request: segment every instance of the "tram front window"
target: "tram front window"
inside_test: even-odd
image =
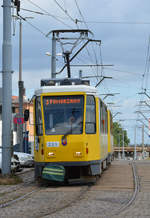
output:
[[[44,116],[45,126],[45,134],[48,135],[64,135],[69,132],[69,134],[82,134],[83,130],[83,117],[84,101],[84,97],[79,95],[80,96],[45,96],[43,99]]]

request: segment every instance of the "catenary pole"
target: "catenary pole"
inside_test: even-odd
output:
[[[55,34],[53,31],[52,36],[52,49],[51,64],[51,78],[56,78],[56,41]]]
[[[122,159],[124,160],[125,159],[125,155],[124,144],[124,135],[125,137],[124,133],[124,129],[122,135],[123,133],[123,141],[122,154]]]
[[[18,83],[19,93],[19,117],[22,118],[23,118],[23,99],[24,85],[22,79],[22,21],[20,17],[19,30],[19,79]],[[18,126],[18,136],[19,150],[20,152],[24,152],[23,149],[23,123],[21,122]]]
[[[120,160],[121,155],[120,152],[120,133],[119,136],[119,146],[118,159]]]
[[[134,160],[138,159],[137,158],[136,151],[136,124],[135,127],[134,132],[135,130],[134,135]]]
[[[3,34],[2,55],[2,175],[10,175],[11,171],[11,132],[12,112],[12,62],[12,55],[11,34],[11,0],[3,0]]]
[[[142,150],[143,160],[144,158],[144,125],[142,125]]]

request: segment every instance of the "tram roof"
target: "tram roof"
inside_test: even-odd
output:
[[[67,92],[65,93],[74,92],[82,92],[87,94],[91,94],[98,95],[97,90],[95,87],[84,85],[66,85],[64,86],[44,86],[39,89],[35,91],[35,95],[38,96],[42,94],[52,93],[56,93]]]

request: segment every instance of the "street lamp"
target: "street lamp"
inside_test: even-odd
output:
[[[49,56],[53,56],[52,55],[50,52],[46,52],[45,55]],[[62,56],[62,53],[57,53],[56,56]]]

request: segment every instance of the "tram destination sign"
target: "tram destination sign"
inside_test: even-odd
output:
[[[68,98],[64,99],[46,99],[46,105],[57,104],[73,104],[80,103],[80,99],[71,99]]]

